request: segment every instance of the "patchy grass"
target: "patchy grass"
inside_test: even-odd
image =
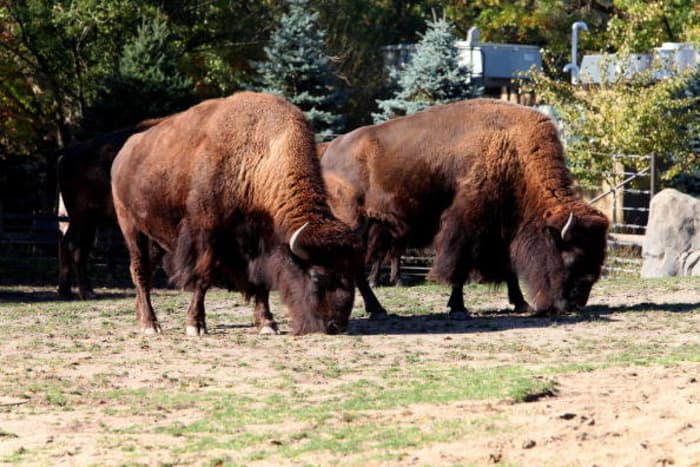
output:
[[[125,289],[98,289],[101,299],[82,302],[56,301],[51,287],[13,285],[0,288],[0,321],[8,338],[0,341],[3,364],[0,368],[0,400],[0,462],[44,464],[60,461],[82,464],[195,464],[215,465],[292,463],[296,464],[379,463],[465,464],[489,462],[518,465],[490,447],[530,432],[513,407],[552,403],[570,393],[569,380],[582,377],[596,382],[619,369],[637,368],[660,369],[700,363],[700,341],[696,331],[700,323],[700,283],[696,279],[647,281],[618,279],[600,281],[588,312],[553,321],[504,313],[508,308],[505,290],[479,285],[468,286],[464,296],[475,318],[465,321],[449,321],[443,312],[450,290],[437,285],[378,289],[380,299],[396,316],[385,322],[368,322],[358,299],[347,336],[259,336],[251,326],[252,310],[237,295],[214,289],[206,298],[211,335],[197,339],[184,337],[184,314],[190,294],[164,289],[154,291],[154,305],[165,334],[151,338],[140,336],[135,325],[132,291]],[[272,307],[284,330],[286,318],[275,296]],[[466,451],[440,448],[479,442]]]

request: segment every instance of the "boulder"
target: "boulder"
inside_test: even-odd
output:
[[[646,278],[676,276],[700,276],[700,199],[672,189],[665,189],[660,192],[652,199],[648,224],[642,250],[643,261],[641,276]]]

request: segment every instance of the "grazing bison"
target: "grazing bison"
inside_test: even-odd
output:
[[[279,289],[281,298],[289,309],[294,334],[317,332],[338,333],[346,329],[354,298],[353,274],[359,266],[356,258],[358,241],[347,225],[334,218],[329,207],[310,126],[299,110],[279,97],[244,91],[228,98],[205,101],[143,133],[131,137],[117,156],[112,169],[112,187],[116,213],[131,257],[131,274],[137,290],[136,311],[140,326],[146,334],[161,332],[150,301],[151,257],[148,244],[154,244],[168,254],[166,261],[173,283],[194,292],[186,317],[187,335],[206,334],[204,296],[209,286],[221,284],[255,299],[254,318],[262,333],[277,332],[277,326],[270,311],[268,298],[271,287]]]
[[[59,280],[58,293],[65,298],[71,298],[71,274],[74,266],[77,274],[79,297],[83,299],[91,298],[94,294],[87,273],[87,260],[95,239],[96,229],[102,225],[113,225],[113,230],[118,231],[112,199],[110,180],[110,171],[112,163],[118,152],[130,136],[153,126],[162,120],[154,119],[142,122],[129,128],[98,136],[90,140],[67,148],[58,162],[57,176],[59,188],[59,216],[68,217],[68,221],[59,224],[62,235],[59,245]]]
[[[508,284],[508,294],[517,311],[534,311],[541,314],[560,312],[585,305],[593,283],[598,279],[604,258],[608,220],[574,194],[557,130],[552,121],[540,112],[518,105],[487,99],[475,99],[435,107],[419,113],[380,124],[360,128],[336,139],[324,150],[322,165],[334,213],[351,225],[371,224],[396,245],[427,245],[434,241],[436,256],[429,278],[453,285],[448,305],[453,314],[467,316],[462,293],[463,284],[469,279]],[[380,317],[386,314],[362,276],[355,279],[371,316]],[[527,283],[532,307],[524,300],[517,278]]]

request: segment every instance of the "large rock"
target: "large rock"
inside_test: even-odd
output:
[[[696,276],[700,276],[700,199],[688,195],[672,189],[665,189],[660,192],[652,199],[649,220],[643,246],[643,263],[641,277]]]

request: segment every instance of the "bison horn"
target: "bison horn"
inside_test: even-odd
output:
[[[561,238],[566,241],[567,236],[573,225],[574,221],[574,216],[571,212],[566,223],[562,229],[561,232]]]
[[[304,260],[309,260],[309,254],[299,245],[297,243],[299,237],[302,232],[310,223],[307,222],[303,225],[293,233],[290,239],[290,249],[293,254],[298,257]]]

